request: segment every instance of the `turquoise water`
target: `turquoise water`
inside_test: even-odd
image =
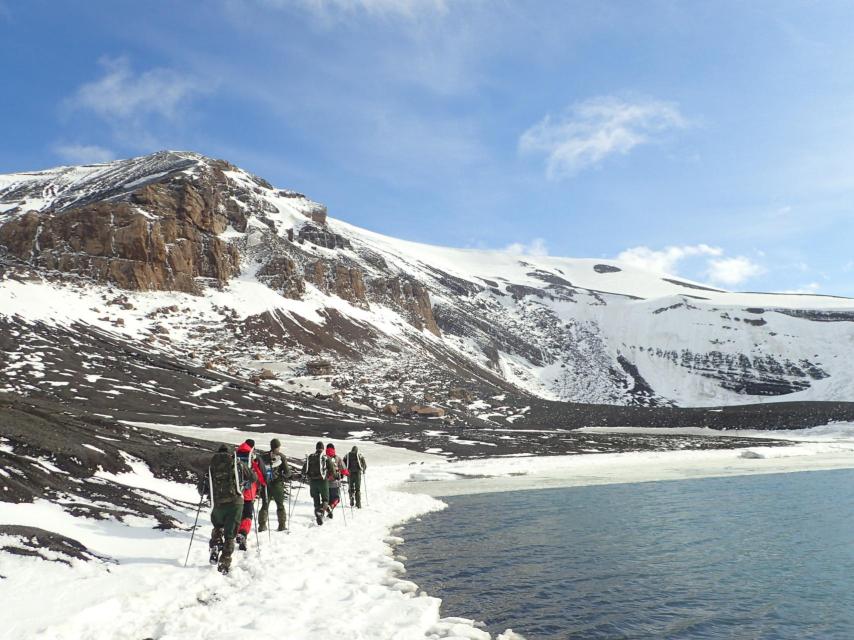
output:
[[[854,470],[842,470],[485,494],[445,498],[450,508],[407,525],[404,532],[409,577],[431,594],[443,598],[443,615],[475,618],[496,634],[510,627],[532,640],[544,638],[609,639],[627,638],[744,639],[854,639]]]

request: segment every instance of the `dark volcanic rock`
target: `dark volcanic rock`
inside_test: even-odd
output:
[[[0,525],[0,535],[10,536],[17,539],[17,544],[7,544],[0,546],[0,550],[16,555],[37,557],[47,561],[52,561],[70,565],[70,559],[88,561],[95,560],[102,561],[106,559],[91,552],[82,544],[78,541],[59,534],[35,527],[6,525]]]

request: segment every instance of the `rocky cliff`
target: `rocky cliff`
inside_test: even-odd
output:
[[[283,392],[335,400],[336,405],[379,416],[388,405],[442,407],[443,419],[525,424],[538,401],[577,402],[648,407],[732,405],[775,400],[839,401],[854,397],[854,377],[844,362],[854,350],[854,301],[828,297],[730,293],[699,284],[642,272],[612,261],[516,256],[500,252],[449,249],[393,240],[330,217],[325,207],[294,191],[279,189],[231,164],[192,153],[162,152],[106,164],[0,176],[0,295],[16,303],[1,311],[7,319],[89,327],[117,334],[135,343],[168,351],[175,358]],[[8,362],[6,391],[42,389],[37,377],[25,382],[27,368]],[[330,362],[320,375],[306,368],[317,357]],[[44,297],[69,301],[62,310],[44,302]],[[113,287],[126,290],[118,299]]]

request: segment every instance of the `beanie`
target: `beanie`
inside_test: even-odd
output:
[[[248,445],[253,448],[255,447],[255,441],[252,439],[248,439],[244,442]]]
[[[321,450],[325,447],[324,446],[322,441],[318,441],[316,444],[316,450]]]
[[[280,448],[281,444],[279,440],[275,438],[271,440],[270,445],[271,450],[274,450]]]

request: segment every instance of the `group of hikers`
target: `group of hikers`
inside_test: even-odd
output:
[[[205,476],[200,479],[199,492],[202,497],[209,496],[212,507],[211,518],[213,529],[209,545],[211,563],[216,564],[220,572],[228,574],[235,545],[241,550],[246,551],[253,521],[256,500],[262,501],[258,515],[258,532],[268,530],[270,503],[275,502],[278,524],[277,531],[288,531],[288,513],[286,502],[292,481],[309,482],[310,492],[314,505],[314,514],[317,525],[323,525],[325,518],[332,519],[336,508],[341,502],[341,485],[347,484],[350,507],[362,508],[362,481],[367,467],[364,457],[355,445],[343,458],[336,453],[334,444],[318,442],[314,452],[306,456],[301,472],[294,475],[282,450],[280,441],[275,438],[270,441],[270,451],[263,453],[257,452],[254,439],[247,439],[234,449],[222,444],[212,458]]]

